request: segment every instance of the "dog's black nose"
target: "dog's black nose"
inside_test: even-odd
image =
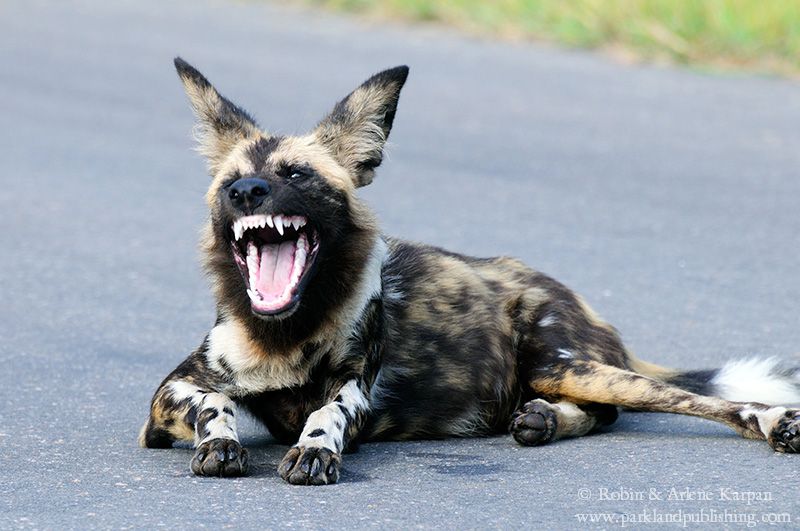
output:
[[[269,193],[270,189],[269,183],[263,179],[255,178],[239,179],[228,188],[228,196],[233,206],[241,210],[251,212],[261,205],[263,201]]]

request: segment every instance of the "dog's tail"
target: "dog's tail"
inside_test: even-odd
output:
[[[629,365],[633,371],[698,394],[723,398],[727,400],[742,402],[755,402],[778,405],[800,403],[800,363],[792,363],[776,358],[754,358],[732,361],[717,369],[685,371],[669,369],[631,357]]]

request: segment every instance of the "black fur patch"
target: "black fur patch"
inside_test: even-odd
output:
[[[687,371],[671,377],[668,380],[669,383],[688,391],[699,394],[708,396],[712,395],[714,390],[710,382],[718,372],[718,370],[697,370],[695,371]]]
[[[277,136],[272,136],[270,137],[260,139],[251,146],[248,151],[248,157],[253,165],[255,173],[260,173],[265,171],[266,167],[266,162],[270,155],[279,147],[283,137]]]

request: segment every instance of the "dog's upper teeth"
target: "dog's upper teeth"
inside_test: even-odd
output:
[[[256,215],[246,216],[234,221],[232,228],[237,241],[241,239],[247,230],[269,227],[275,229],[282,237],[285,233],[285,228],[292,227],[297,230],[306,225],[307,221],[303,216],[289,216],[278,214],[273,216],[269,215]]]

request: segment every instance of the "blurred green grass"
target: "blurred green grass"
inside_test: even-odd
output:
[[[383,18],[442,23],[477,34],[507,38],[545,40],[577,47],[606,49],[627,60],[665,61],[704,68],[735,70],[743,69],[796,77],[800,75],[800,0],[788,0],[299,0],[307,4]]]

